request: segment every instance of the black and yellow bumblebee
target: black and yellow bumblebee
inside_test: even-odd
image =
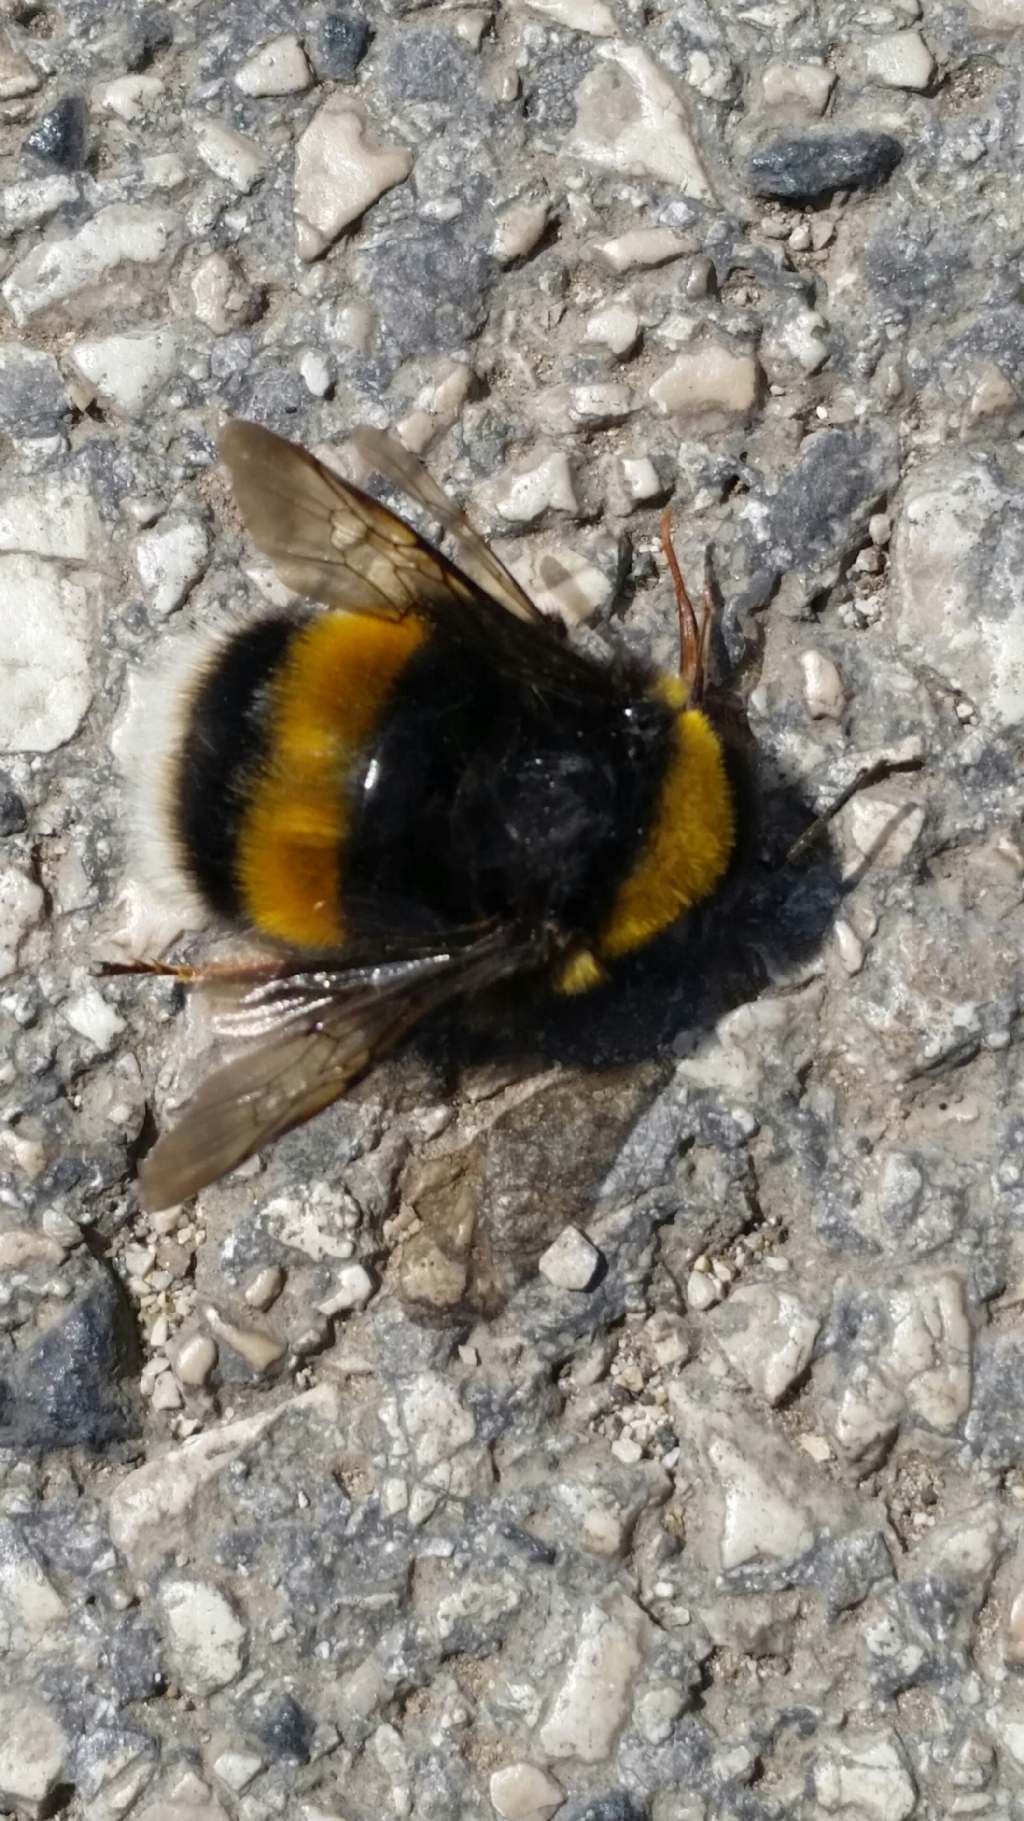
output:
[[[684,636],[681,675],[658,675],[624,654],[603,664],[573,648],[561,627],[545,617],[417,460],[378,431],[356,435],[362,459],[431,512],[444,528],[451,555],[443,555],[403,520],[301,449],[254,423],[229,421],[219,442],[246,530],[289,589],[307,602],[199,638],[173,694],[154,812],[173,867],[211,913],[260,942],[258,959],[196,970],[141,963],[132,968],[203,981],[229,998],[222,1026],[236,1053],[207,1076],[141,1165],[140,1195],[151,1209],[176,1203],[329,1104],[427,1013],[512,976],[534,976],[557,995],[581,994],[722,887],[736,848],[737,795],[726,743],[702,706],[708,614],[699,630],[667,537]]]

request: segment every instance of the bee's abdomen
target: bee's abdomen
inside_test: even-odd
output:
[[[298,620],[283,617],[263,620],[219,643],[209,655],[190,692],[175,763],[169,808],[179,863],[206,903],[218,914],[233,921],[245,915],[236,865],[241,835],[253,785],[270,761],[273,733],[270,705],[273,684],[302,625]]]
[[[396,621],[340,613],[269,619],[231,637],[212,658],[193,694],[177,774],[178,846],[186,868],[207,903],[220,914],[293,947],[315,949],[338,947],[348,934],[342,887],[342,862],[351,813],[352,790],[397,677],[426,633],[415,618]]]

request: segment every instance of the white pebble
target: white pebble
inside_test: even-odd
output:
[[[221,122],[211,119],[203,119],[194,123],[193,130],[199,157],[213,174],[243,194],[250,192],[265,170],[266,161],[260,148],[252,138]]]
[[[512,204],[497,218],[492,239],[492,252],[500,264],[507,265],[533,251],[546,229],[550,212],[546,202]]]
[[[686,1287],[686,1299],[688,1307],[700,1313],[714,1306],[721,1298],[722,1286],[707,1272],[695,1268],[688,1276]]]
[[[129,417],[141,415],[159,394],[176,371],[179,357],[179,340],[175,329],[166,327],[91,339],[75,343],[70,352],[71,362],[104,407],[114,409]]]
[[[154,1381],[150,1400],[154,1410],[165,1412],[181,1409],[183,1401],[181,1391],[171,1371],[167,1370],[159,1374]]]
[[[895,32],[868,42],[865,47],[865,70],[869,79],[883,86],[916,91],[927,89],[935,73],[935,64],[932,55],[920,34],[913,30]]]
[[[236,257],[218,250],[206,256],[198,264],[191,278],[190,286],[195,316],[216,335],[227,334],[251,321],[258,307],[257,292],[248,282]]]
[[[275,1264],[260,1270],[244,1289],[244,1299],[249,1306],[261,1310],[266,1310],[275,1302],[282,1292],[285,1282],[285,1272],[280,1265]]]
[[[106,111],[114,114],[126,123],[132,122],[156,104],[162,97],[165,91],[165,85],[160,79],[146,74],[129,74],[101,84],[95,92],[97,102]]]
[[[735,349],[722,343],[702,342],[695,351],[680,354],[649,388],[649,396],[664,415],[691,417],[719,414],[748,415],[757,401],[759,377],[758,363],[751,353]]]
[[[188,1388],[199,1388],[206,1382],[217,1361],[217,1348],[213,1339],[203,1335],[193,1335],[178,1347],[173,1357],[173,1368],[180,1383]]]
[[[597,310],[587,319],[584,330],[586,341],[591,344],[607,347],[615,356],[623,356],[636,345],[640,328],[638,315],[631,306],[615,301]]]
[[[48,177],[27,180],[5,186],[0,193],[0,218],[5,235],[12,235],[29,227],[38,226],[66,204],[76,202],[79,188],[72,177],[56,174]]]
[[[160,1590],[159,1599],[180,1685],[192,1694],[209,1693],[232,1682],[242,1670],[246,1628],[225,1595],[211,1582],[181,1577],[166,1579]]]
[[[576,90],[576,125],[568,144],[573,155],[624,176],[651,177],[696,200],[710,200],[711,193],[696,144],[690,131],[679,96],[665,72],[645,48],[616,41],[598,48],[598,60]]]
[[[212,1768],[214,1775],[236,1794],[243,1792],[264,1767],[264,1760],[250,1751],[235,1749],[222,1750],[213,1761]],[[305,1813],[312,1818],[312,1811],[306,1808]]]
[[[42,77],[21,50],[14,45],[6,33],[1,33],[0,38],[0,100],[5,101],[16,99],[36,92],[41,87]]]
[[[326,1300],[317,1305],[321,1314],[332,1315],[363,1306],[369,1301],[374,1287],[371,1276],[361,1264],[355,1263],[344,1267],[336,1273],[334,1290]]]
[[[48,1800],[59,1783],[69,1749],[69,1741],[53,1710],[27,1686],[17,1686],[12,1664],[7,1685],[0,1695],[0,1800],[5,1808],[24,1816],[37,1817],[46,1813]],[[0,78],[4,61],[0,56]]]
[[[552,1699],[549,1714],[539,1732],[539,1741],[549,1757],[576,1759],[589,1764],[600,1763],[611,1755],[615,1737],[627,1717],[633,1684],[641,1663],[646,1615],[624,1593],[616,1591],[585,1609],[576,1624],[572,1653]]]
[[[273,96],[302,92],[311,85],[312,79],[310,68],[300,42],[294,34],[288,33],[275,38],[264,45],[239,66],[234,75],[234,84],[243,93],[251,97]]]
[[[655,497],[663,490],[656,468],[649,457],[621,457],[620,466],[627,494],[632,501],[638,504]]]
[[[371,139],[362,107],[341,93],[322,105],[299,139],[295,156],[294,205],[298,256],[307,262],[318,258],[350,224],[357,220],[381,195],[407,178],[414,162],[410,153],[399,144],[383,145]]]
[[[137,572],[155,613],[163,618],[179,607],[205,569],[209,554],[209,541],[205,527],[198,519],[184,517],[169,517],[137,543],[135,557]]]
[[[834,925],[834,936],[840,961],[845,971],[853,977],[863,968],[865,947],[851,925],[845,919],[839,918]]]
[[[615,1458],[625,1465],[636,1465],[642,1460],[643,1454],[642,1446],[632,1438],[627,1436],[620,1436],[611,1446],[611,1451]]]
[[[618,27],[614,14],[603,0],[529,0],[531,10],[542,14],[569,29],[600,37],[611,37],[616,35]]]
[[[39,244],[20,260],[3,283],[2,291],[16,323],[21,327],[37,313],[63,305],[83,290],[108,283],[122,264],[151,265],[159,262],[168,254],[179,226],[176,215],[139,206],[116,204],[100,210],[75,232],[60,240]]]
[[[840,718],[845,704],[845,694],[840,673],[831,659],[817,649],[803,651],[800,659],[804,680],[804,695],[808,711],[812,718]]]
[[[0,646],[4,652],[0,673],[0,751],[49,752],[66,743],[77,730],[92,699],[87,632],[92,626],[84,587],[59,572],[54,565],[27,555],[0,555]]]
[[[502,1821],[548,1821],[562,1803],[564,1795],[562,1787],[542,1769],[527,1761],[516,1761],[492,1773],[488,1785],[491,1805]]]
[[[63,1009],[64,1019],[71,1028],[101,1051],[107,1050],[117,1035],[125,1028],[123,1019],[114,1008],[108,1004],[95,986],[90,986],[66,1003]]]
[[[670,229],[661,227],[633,229],[597,244],[595,250],[600,259],[616,274],[636,268],[651,268],[665,264],[693,250],[691,243],[681,238]]]
[[[823,64],[800,62],[773,61],[765,66],[762,75],[762,93],[766,106],[773,108],[796,106],[811,114],[820,115],[825,109],[835,78]]]
[[[495,489],[495,506],[503,518],[515,523],[528,524],[538,520],[548,509],[574,514],[578,508],[569,459],[563,451],[554,451],[537,458],[527,469],[505,473]]]
[[[316,350],[307,350],[300,359],[299,368],[300,375],[307,389],[313,397],[322,398],[329,392],[333,383],[333,373],[331,365],[324,355]]]
[[[568,1225],[542,1254],[538,1262],[538,1269],[550,1283],[560,1288],[577,1291],[585,1291],[592,1282],[599,1265],[601,1256],[597,1248],[576,1226]]]

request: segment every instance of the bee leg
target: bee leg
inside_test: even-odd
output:
[[[788,865],[802,855],[820,836],[841,809],[860,791],[891,776],[904,772],[914,772],[922,769],[923,760],[919,758],[902,760],[881,760],[863,769],[823,812],[816,816],[785,854],[779,864]]]
[[[131,962],[103,962],[96,970],[98,976],[104,978],[142,975],[173,979],[188,985],[199,985],[207,983],[234,984],[257,984],[277,977],[281,971],[279,962],[260,961],[249,964],[235,962],[209,963],[199,966],[139,960]]]

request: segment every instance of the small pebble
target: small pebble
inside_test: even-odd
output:
[[[276,1264],[264,1268],[250,1281],[244,1292],[245,1301],[251,1306],[262,1311],[268,1309],[277,1299],[283,1290],[286,1279],[285,1271],[280,1265]]]
[[[517,1761],[491,1773],[488,1787],[492,1808],[503,1821],[547,1821],[563,1803],[564,1789],[543,1769],[527,1761]]]
[[[372,1277],[361,1264],[355,1263],[343,1267],[335,1275],[335,1287],[327,1299],[317,1305],[319,1313],[330,1316],[363,1306],[370,1300],[374,1286]]]
[[[625,1465],[637,1465],[643,1457],[643,1449],[636,1441],[623,1435],[611,1444],[611,1451],[615,1458]]]
[[[497,218],[492,239],[492,251],[500,264],[507,265],[520,258],[524,258],[536,248],[548,225],[549,211],[547,202],[514,204]]]
[[[552,1285],[566,1290],[585,1291],[592,1283],[601,1261],[601,1256],[598,1250],[578,1228],[570,1225],[564,1228],[557,1238],[542,1254],[538,1262],[538,1269]]]
[[[839,918],[834,925],[834,935],[838,954],[842,965],[846,972],[852,976],[860,972],[864,962],[864,945],[850,924],[845,919]]]
[[[299,365],[300,375],[307,389],[313,397],[322,398],[327,396],[333,384],[333,371],[330,363],[324,355],[316,350],[307,350],[301,357]]]
[[[222,122],[211,119],[203,119],[196,122],[193,129],[198,156],[213,174],[242,194],[249,193],[262,175],[267,164],[264,155],[255,140]]]
[[[840,674],[833,661],[820,651],[812,649],[803,652],[800,659],[804,680],[804,695],[808,711],[812,718],[827,718],[838,719],[842,714],[845,703],[845,692]]]
[[[618,274],[637,268],[646,269],[661,266],[693,250],[691,244],[668,228],[651,227],[633,229],[596,245],[595,252],[604,264],[612,271]]]
[[[865,47],[865,71],[869,80],[886,87],[922,91],[929,87],[935,74],[934,59],[920,34],[912,29],[896,32],[868,41]]]
[[[594,312],[586,321],[584,331],[587,343],[606,347],[614,354],[620,357],[628,353],[636,345],[640,330],[639,319],[635,310],[626,304],[615,301]]]
[[[306,49],[317,76],[324,80],[351,82],[361,61],[367,52],[372,34],[369,21],[360,13],[346,7],[345,11],[328,11],[312,24],[306,40]]]
[[[242,1328],[223,1319],[215,1308],[208,1305],[204,1311],[204,1317],[214,1336],[229,1347],[247,1362],[256,1373],[261,1374],[268,1371],[279,1362],[285,1352],[285,1344],[273,1337],[252,1329]]]
[[[720,1301],[722,1293],[722,1285],[709,1273],[695,1268],[689,1274],[686,1285],[686,1301],[688,1307],[698,1312],[706,1311]]]
[[[233,83],[242,93],[251,97],[277,96],[304,92],[311,84],[312,78],[308,62],[298,39],[293,33],[285,33],[265,44],[236,69]]]
[[[215,1342],[206,1335],[193,1335],[176,1349],[173,1359],[173,1369],[180,1383],[188,1388],[199,1388],[205,1383],[216,1364],[218,1355]]]

